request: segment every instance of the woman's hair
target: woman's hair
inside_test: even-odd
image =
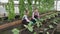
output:
[[[38,8],[34,8],[33,12],[36,10],[38,10]]]
[[[25,10],[26,13],[28,13],[28,10]]]
[[[38,9],[39,8],[35,8],[34,10]]]
[[[24,14],[27,14],[28,12],[28,10],[26,10],[25,9]]]

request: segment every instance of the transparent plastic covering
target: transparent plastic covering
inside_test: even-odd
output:
[[[7,13],[4,7],[2,6],[0,6],[0,17],[8,16],[7,15]]]

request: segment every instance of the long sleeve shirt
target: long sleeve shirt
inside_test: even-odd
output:
[[[33,12],[32,17],[34,20],[35,18],[34,17],[35,15],[38,16],[39,19],[39,13],[37,12]]]
[[[24,19],[28,22],[30,22],[30,21],[27,16],[28,15],[24,15],[22,19],[23,21]]]

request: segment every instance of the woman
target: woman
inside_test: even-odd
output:
[[[28,18],[29,11],[27,10],[25,10],[24,15],[22,19],[22,23],[27,25],[30,21]]]
[[[39,14],[38,9],[35,9],[32,15],[32,19],[31,20],[34,24],[36,22],[35,19],[39,19]]]

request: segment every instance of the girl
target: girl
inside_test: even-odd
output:
[[[27,25],[30,21],[28,18],[29,11],[27,10],[26,9],[24,15],[22,19],[22,23]]]
[[[39,19],[39,14],[38,9],[35,9],[33,12],[31,21],[34,23],[36,22],[35,19]]]

